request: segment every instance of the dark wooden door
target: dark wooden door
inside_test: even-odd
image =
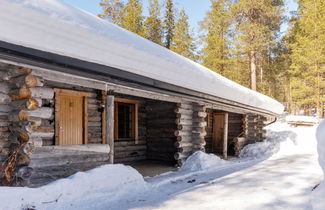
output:
[[[225,117],[224,113],[214,113],[213,116],[213,126],[212,145],[212,152],[215,153],[222,154],[223,150],[224,132],[224,125]]]

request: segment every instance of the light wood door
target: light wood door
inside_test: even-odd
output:
[[[84,117],[84,101],[83,96],[61,95],[59,95],[59,116],[58,123],[59,141],[59,145],[79,145],[84,143],[83,137]]]
[[[212,146],[212,152],[216,153],[221,154],[223,153],[223,149],[224,133],[224,125],[225,117],[224,113],[214,113],[213,116],[213,127]]]

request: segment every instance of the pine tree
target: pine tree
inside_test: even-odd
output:
[[[121,26],[127,30],[128,30],[137,34],[143,36],[143,25],[142,6],[140,0],[128,0],[128,1],[125,7],[123,8],[124,16],[122,17]]]
[[[165,47],[169,49],[171,45],[172,40],[174,35],[175,21],[175,12],[173,2],[173,0],[166,0],[165,6],[164,25],[165,45]]]
[[[205,18],[201,24],[201,28],[206,32],[203,38],[203,42],[205,45],[201,52],[201,58],[204,66],[205,66],[227,77],[230,77],[226,73],[226,71],[229,66],[229,44],[227,38],[229,34],[230,21],[229,15],[227,10],[228,2],[227,0],[211,0],[211,8],[208,12]]]
[[[179,17],[176,22],[175,27],[174,34],[170,48],[173,51],[190,59],[195,60],[196,60],[196,57],[194,52],[195,48],[194,43],[194,39],[191,34],[189,28],[188,17],[186,14],[184,9],[183,8],[180,12]]]
[[[151,41],[161,45],[162,43],[162,24],[160,18],[160,6],[158,0],[149,0],[149,15],[150,16],[146,17],[144,24],[144,37]]]
[[[231,8],[232,15],[231,16],[235,18],[234,30],[235,38],[238,42],[238,47],[240,47],[242,52],[245,53],[249,61],[250,71],[251,89],[256,90],[257,88],[257,71],[259,60],[262,56],[262,52],[274,44],[277,37],[283,15],[283,1],[281,0],[272,1],[266,0],[254,1],[256,0],[238,0]]]
[[[106,18],[111,22],[118,25],[121,25],[121,21],[123,16],[123,12],[124,4],[119,0],[101,0],[101,2],[99,3],[102,8],[102,13],[98,15],[98,16],[102,18]]]
[[[292,99],[292,103],[298,105],[299,109],[303,109],[310,113],[311,108],[316,107],[318,116],[322,118],[325,101],[325,65],[324,67],[325,59],[325,2],[321,0],[300,0],[299,3],[298,18],[293,28],[300,29],[295,31],[292,41],[289,45],[291,52],[290,58],[291,58],[290,74],[291,78],[290,83]]]

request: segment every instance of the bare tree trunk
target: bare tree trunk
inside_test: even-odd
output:
[[[250,65],[251,81],[251,89],[256,91],[257,90],[256,85],[256,51],[253,51],[253,49],[250,53]]]

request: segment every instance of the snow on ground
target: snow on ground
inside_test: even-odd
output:
[[[130,167],[121,165],[106,165],[87,172],[81,172],[67,179],[63,179],[37,189],[0,187],[0,209],[17,209],[34,206],[38,209],[179,209],[247,209],[251,210],[268,209],[312,209],[310,200],[313,187],[323,179],[322,171],[317,162],[315,132],[317,126],[292,128],[286,124],[277,123],[269,126],[268,139],[264,142],[248,146],[242,152],[239,158],[226,161],[215,156],[199,152],[193,154],[177,172],[170,172],[151,178],[143,178],[137,171]],[[316,192],[323,193],[322,188],[317,188]]]
[[[318,150],[319,158],[318,156],[319,163],[322,168],[324,175],[325,173],[325,120],[323,120],[317,129],[317,133],[316,133],[318,144],[317,146]],[[313,193],[312,200],[312,205],[314,210],[324,210],[325,208],[325,198],[324,200],[325,194],[325,182],[323,181],[315,190]]]
[[[288,122],[306,122],[315,123],[315,124],[319,122],[319,120],[315,117],[311,116],[307,116],[293,115],[287,115],[285,119]]]

